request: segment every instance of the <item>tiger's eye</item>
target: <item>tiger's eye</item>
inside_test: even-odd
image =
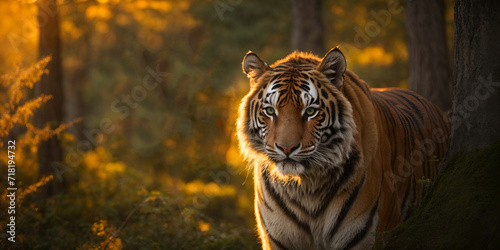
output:
[[[316,110],[313,108],[310,107],[306,109],[305,112],[306,114],[310,116],[314,114]]]
[[[269,115],[273,115],[275,113],[275,109],[271,107],[267,107],[269,108],[266,108],[266,113]]]

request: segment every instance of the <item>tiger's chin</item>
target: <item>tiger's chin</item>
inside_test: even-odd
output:
[[[280,161],[275,163],[275,171],[278,173],[274,173],[280,175],[283,177],[292,177],[297,176],[297,177],[302,174],[306,171],[306,167],[301,163],[290,159],[285,159],[287,160]]]

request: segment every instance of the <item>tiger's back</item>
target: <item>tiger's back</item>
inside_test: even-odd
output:
[[[438,175],[440,159],[444,156],[447,146],[447,140],[449,132],[449,124],[446,117],[438,107],[419,95],[409,90],[395,88],[393,89],[372,89],[372,101],[377,114],[380,154],[384,173],[381,200],[387,200],[387,207],[399,207],[399,211],[382,210],[379,214],[379,218],[383,223],[379,223],[379,230],[383,231],[391,229],[402,221],[406,220],[425,192],[425,184]],[[397,201],[397,206],[390,204]]]

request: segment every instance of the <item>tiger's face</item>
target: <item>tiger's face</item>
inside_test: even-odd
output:
[[[347,151],[353,141],[353,134],[354,125],[351,106],[342,93],[343,74],[345,70],[345,59],[339,49],[334,49],[321,60],[309,54],[295,53],[271,66],[264,63],[254,54],[250,52],[246,55],[243,64],[243,70],[249,77],[252,89],[242,102],[238,124],[238,133],[240,140],[240,145],[247,158],[265,158],[271,170],[284,177],[291,176],[300,176],[309,172],[321,169],[334,168],[344,162],[349,152]]]
[[[306,78],[302,76],[313,73],[305,71],[301,74],[299,71],[291,72],[284,71],[272,72],[274,80],[267,85],[262,91],[259,110],[257,110],[257,120],[260,124],[259,136],[262,140],[264,147],[264,151],[270,160],[275,163],[278,170],[283,174],[297,175],[303,173],[315,152],[321,139],[321,123],[324,123],[326,115],[320,104],[326,105],[320,99],[316,85],[311,77]]]

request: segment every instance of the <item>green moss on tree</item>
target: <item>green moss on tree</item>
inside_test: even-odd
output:
[[[484,149],[475,152],[461,153],[454,156],[447,165],[446,169],[437,180],[434,187],[422,202],[419,208],[409,220],[386,234],[379,247],[385,249],[500,249],[500,142]]]

